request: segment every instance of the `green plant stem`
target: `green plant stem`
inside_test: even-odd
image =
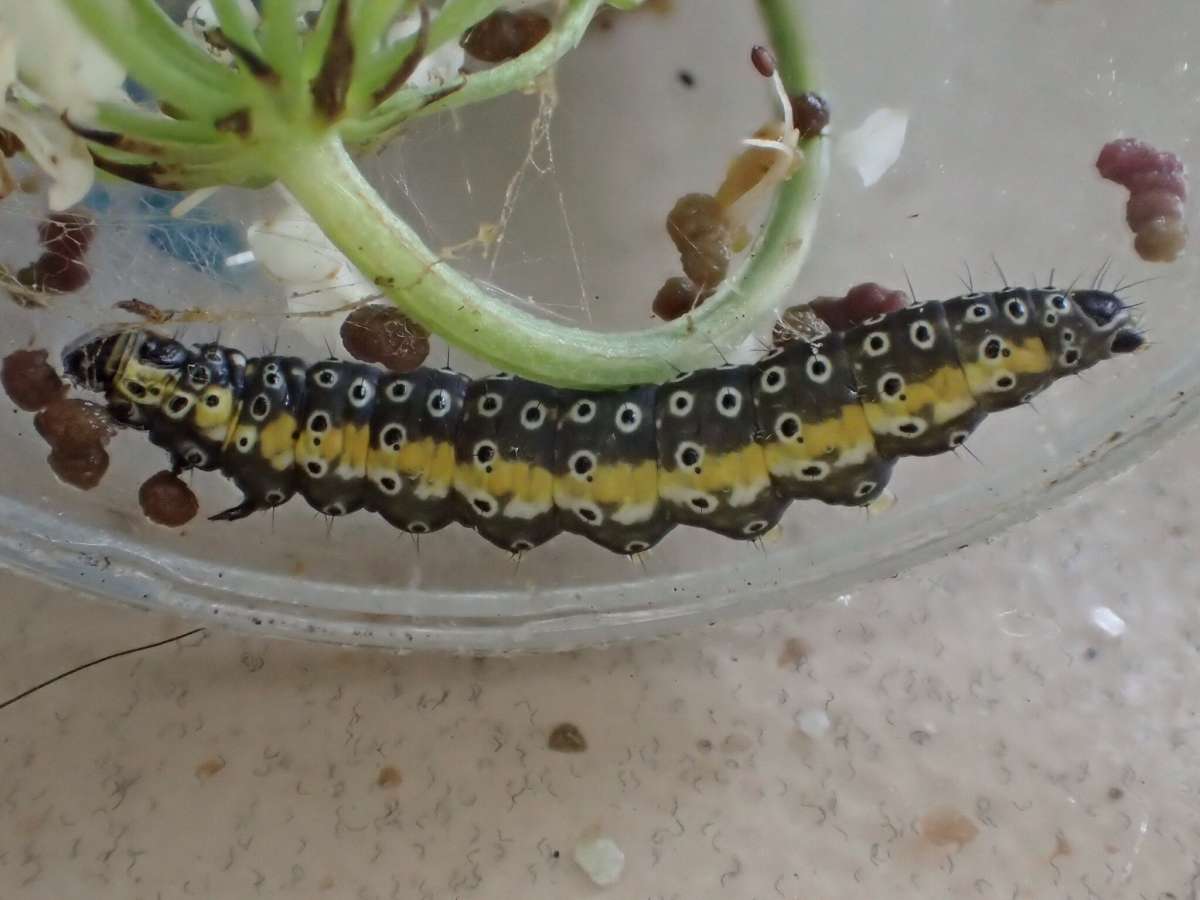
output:
[[[550,33],[533,48],[514,59],[465,78],[458,89],[430,103],[433,94],[445,92],[438,89],[403,89],[357,122],[348,122],[343,130],[347,143],[362,144],[377,140],[395,125],[407,120],[483,101],[527,86],[580,42],[597,9],[604,4],[604,0],[570,0],[557,19]]]
[[[226,37],[245,49],[261,54],[262,50],[252,25],[244,14],[239,0],[212,0],[212,4],[220,24],[220,29]]]
[[[448,41],[457,39],[472,26],[496,10],[503,0],[449,0],[432,19],[428,40],[427,53],[432,53]],[[360,78],[360,89],[364,96],[368,96],[381,87],[398,67],[415,45],[416,39],[415,35],[399,41],[392,47],[382,50],[366,63]]]
[[[809,142],[805,167],[778,191],[771,213],[746,262],[700,309],[678,321],[635,332],[608,334],[562,325],[514,308],[489,295],[423,245],[413,230],[396,216],[366,180],[337,140],[328,138],[278,154],[272,161],[281,181],[329,237],[365,275],[371,278],[405,313],[452,344],[507,371],[565,387],[602,388],[667,379],[680,370],[714,362],[721,350],[738,345],[791,287],[807,252],[827,163],[824,141]],[[812,88],[792,0],[760,0],[788,91],[799,92]]]
[[[229,111],[229,93],[236,93],[238,82],[234,73],[207,57],[201,50],[190,43],[152,0],[65,0],[66,4],[97,41],[109,51],[129,72],[133,77],[163,100],[213,118]]]
[[[134,75],[169,100],[182,100],[193,119],[253,97],[256,113],[253,152],[235,153],[228,159],[210,131],[191,149],[186,128],[166,123],[154,127],[167,141],[165,159],[176,159],[167,183],[189,188],[215,184],[262,185],[277,177],[346,256],[407,314],[455,346],[508,371],[562,386],[600,388],[667,379],[677,371],[709,363],[738,344],[773,310],[794,281],[808,251],[827,165],[825,141],[806,144],[807,161],[798,174],[778,188],[766,221],[744,263],[703,306],[679,320],[635,332],[607,334],[560,324],[512,307],[454,269],[420,241],[418,235],[389,208],[348,156],[342,141],[378,137],[383,128],[420,114],[478,101],[528,85],[578,43],[602,0],[568,0],[551,33],[532,50],[509,62],[467,78],[460,90],[430,104],[428,93],[403,89],[363,121],[349,116],[338,131],[315,128],[287,106],[300,101],[292,94],[304,88],[294,20],[295,0],[265,0],[260,41],[265,55],[280,71],[283,107],[272,110],[270,93],[218,65],[197,66],[203,79],[195,80],[170,65],[170,53],[144,39],[164,24],[150,0],[66,0],[77,16]],[[758,0],[788,92],[799,93],[813,88],[795,0]],[[94,148],[97,155],[118,164],[141,164],[153,158],[137,146],[125,149]],[[494,5],[495,0],[457,0],[464,16]],[[213,87],[231,80],[226,93]]]

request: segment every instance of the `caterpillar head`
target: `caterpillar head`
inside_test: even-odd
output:
[[[1034,313],[1043,332],[1042,339],[1052,357],[1055,374],[1061,375],[1084,369],[1114,355],[1133,353],[1146,343],[1133,318],[1130,308],[1119,297],[1109,292],[1089,289],[1064,292],[1049,290],[1034,292]]]
[[[1073,291],[1070,296],[1100,335],[1104,336],[1107,342],[1109,354],[1120,354],[1131,353],[1143,346],[1144,340],[1141,334],[1136,328],[1129,307],[1113,294],[1101,291],[1088,290],[1084,291]]]
[[[120,421],[136,426],[144,420],[143,408],[159,406],[189,358],[188,350],[178,342],[153,332],[122,330],[90,333],[67,347],[63,355],[64,374],[74,383],[84,389],[104,393],[109,399],[110,412]]]

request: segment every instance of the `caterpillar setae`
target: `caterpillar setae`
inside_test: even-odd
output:
[[[1011,289],[913,305],[813,341],[796,340],[751,363],[685,372],[667,382],[592,393],[568,390],[501,374],[473,380],[452,370],[423,368],[399,376],[365,364],[332,360],[307,365],[298,358],[272,355],[254,358],[212,342],[191,347],[144,329],[89,334],[65,350],[64,370],[78,386],[105,393],[109,413],[122,425],[148,430],[151,441],[169,451],[175,469],[220,469],[245,494],[242,503],[211,518],[232,521],[283,504],[296,494],[330,517],[370,509],[401,530],[420,535],[460,522],[509,552],[523,553],[568,530],[620,554],[648,551],[678,524],[704,528],[735,539],[755,539],[774,527],[791,501],[806,498],[841,505],[867,505],[883,491],[898,457],[940,454],[960,446],[987,414],[1018,406],[1062,377],[1143,345],[1127,305],[1104,290]]]

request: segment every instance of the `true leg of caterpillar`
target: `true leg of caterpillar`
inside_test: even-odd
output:
[[[260,511],[258,504],[252,500],[248,499],[244,499],[241,503],[210,516],[209,521],[236,521],[249,516],[256,512]]]

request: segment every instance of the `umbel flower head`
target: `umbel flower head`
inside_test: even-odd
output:
[[[123,87],[127,74],[89,35],[60,0],[38,0],[34,2],[10,2],[0,4],[0,127],[15,135],[38,166],[50,176],[49,204],[56,211],[76,204],[90,189],[94,175],[93,161],[84,141],[70,130],[63,118],[86,120],[94,115],[99,102],[129,102]]]
[[[577,45],[601,5],[633,8],[639,0],[560,0],[532,45],[484,67],[462,67],[461,47],[471,29],[509,3],[491,0],[195,0],[184,28],[171,19],[157,0],[0,0],[0,122],[52,176],[51,205],[69,207],[86,194],[96,170],[152,188],[183,191],[229,186],[257,188],[278,182],[353,268],[423,328],[464,351],[508,371],[562,386],[605,387],[666,379],[679,369],[705,364],[742,342],[791,285],[807,252],[827,162],[820,140],[801,140],[787,120],[757,142],[773,159],[746,203],[771,190],[775,201],[743,265],[724,280],[702,307],[673,322],[620,334],[603,334],[544,318],[506,302],[449,265],[391,210],[356,166],[346,149],[377,144],[417,118],[527,88]],[[811,89],[794,0],[757,0],[778,58],[781,90],[795,96]],[[797,174],[791,162],[808,159]]]

